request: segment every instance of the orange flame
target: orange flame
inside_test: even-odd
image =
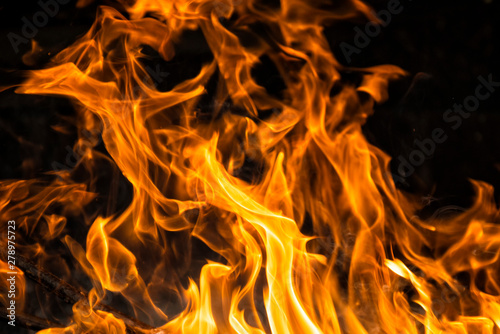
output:
[[[33,71],[17,92],[25,94],[56,94],[74,99],[79,115],[79,130],[101,134],[109,158],[81,139],[74,145],[83,157],[76,168],[87,170],[88,180],[77,183],[70,172],[58,172],[59,179],[40,188],[38,181],[3,181],[0,202],[1,218],[26,217],[21,226],[28,233],[40,233],[47,240],[62,240],[80,269],[94,282],[88,301],[74,304],[72,323],[64,329],[47,329],[41,333],[74,333],[85,332],[126,333],[126,324],[111,314],[93,307],[111,295],[119,295],[130,308],[131,315],[155,327],[152,333],[496,333],[500,332],[499,238],[498,213],[490,185],[473,181],[478,196],[472,208],[456,216],[423,221],[414,217],[418,205],[396,188],[389,176],[389,156],[367,142],[360,128],[375,106],[388,98],[387,84],[407,73],[391,64],[361,69],[345,68],[334,58],[322,30],[325,24],[362,15],[373,20],[370,9],[360,1],[350,0],[335,5],[301,0],[282,0],[278,8],[253,0],[135,1],[121,1],[130,19],[109,7],[102,7],[90,31],[55,57],[49,68]],[[201,30],[213,57],[195,76],[179,83],[167,91],[158,90],[144,63],[144,45],[152,48],[167,62],[173,59],[183,32]],[[133,188],[133,197],[127,209],[109,214],[83,214],[88,227],[85,247],[66,231],[67,215],[78,215],[96,196],[95,179],[103,164],[124,175]],[[285,82],[282,99],[271,94],[252,77],[252,70],[264,55],[271,59]],[[217,101],[230,101],[229,111],[216,106],[209,120],[200,118],[198,107],[211,77],[220,78],[215,95]],[[258,172],[249,180],[240,176],[249,160],[256,163]],[[341,82],[345,70],[359,74],[360,85]],[[464,272],[470,277],[470,286],[463,286],[456,276]],[[57,215],[47,209],[58,202],[65,209]],[[312,236],[303,234],[306,221],[312,222]],[[32,255],[49,256],[40,249],[30,248]],[[205,254],[195,254],[201,240]],[[261,116],[265,110],[275,110],[270,116]],[[263,33],[253,32],[259,24]]]

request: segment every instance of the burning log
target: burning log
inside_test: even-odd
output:
[[[25,275],[40,285],[49,292],[54,294],[68,304],[74,304],[82,301],[88,304],[88,294],[40,267],[22,255],[16,254],[16,266],[23,271]],[[152,328],[152,327],[113,308],[99,302],[93,307],[97,310],[103,311],[111,314],[124,322],[128,333],[139,333]],[[46,323],[46,327],[39,328],[49,328],[56,324],[44,319],[38,318],[27,314],[25,318],[28,325],[38,326]],[[2,259],[7,259],[6,250],[2,250],[0,254]],[[19,318],[21,323],[24,321]],[[60,325],[55,327],[62,327]]]

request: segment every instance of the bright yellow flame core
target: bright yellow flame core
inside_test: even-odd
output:
[[[123,295],[140,319],[161,324],[153,332],[180,333],[500,333],[499,243],[500,233],[491,186],[474,181],[478,196],[473,207],[456,217],[423,222],[412,218],[418,206],[396,189],[389,174],[389,156],[367,142],[360,127],[373,110],[373,104],[387,100],[387,82],[406,74],[402,69],[388,65],[350,70],[362,76],[361,85],[343,84],[339,93],[331,96],[332,87],[340,85],[343,66],[336,61],[323,34],[322,25],[357,16],[373,17],[369,8],[358,0],[351,0],[332,8],[305,0],[282,0],[279,10],[253,0],[189,1],[141,1],[126,6],[130,21],[110,7],[101,7],[95,24],[87,34],[56,56],[50,68],[34,71],[17,92],[29,94],[59,94],[77,100],[81,129],[102,131],[103,142],[112,160],[89,148],[79,164],[93,172],[104,162],[117,167],[133,186],[133,200],[126,210],[113,216],[92,218],[85,249],[68,235],[62,236],[66,221],[64,217],[46,214],[46,239],[61,238],[95,286],[88,304],[76,303],[71,327],[47,330],[43,333],[101,332],[126,333],[124,322],[105,312],[93,310],[92,305],[104,298],[105,290]],[[182,31],[200,29],[214,57],[195,77],[179,83],[167,93],[156,90],[155,83],[141,63],[143,44],[154,48],[164,60],[172,60]],[[287,85],[281,100],[271,95],[253,79],[251,71],[263,54],[271,58]],[[211,76],[219,76],[216,98],[222,102],[228,98],[240,112],[226,112],[215,106],[211,121],[199,121],[196,108]],[[83,206],[90,201],[92,186],[83,196],[65,173],[60,173],[62,184],[54,184],[43,201],[59,201],[70,195]],[[195,264],[188,244],[195,237],[220,256],[203,264],[196,278],[188,269]],[[249,183],[235,176],[248,159],[261,162],[260,176]],[[31,187],[31,183],[4,183],[0,209],[7,208],[12,192]],[[158,297],[166,291],[174,291],[186,308],[178,310]],[[264,24],[267,37],[252,34],[252,24]],[[305,220],[312,221],[313,238],[300,232]],[[470,277],[470,285],[464,288],[455,275],[466,272]],[[242,43],[237,33],[253,35],[254,43]],[[259,121],[259,110],[278,110],[270,116]],[[237,15],[238,19],[224,26],[220,19]]]

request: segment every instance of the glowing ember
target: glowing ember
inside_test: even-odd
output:
[[[1,221],[18,220],[18,252],[45,268],[54,268],[58,276],[76,285],[89,280],[93,283],[89,294],[74,301],[71,319],[63,328],[49,328],[40,333],[123,333],[127,331],[165,333],[495,333],[500,330],[499,264],[500,228],[492,187],[475,181],[477,196],[472,208],[455,216],[424,221],[412,218],[419,206],[395,187],[389,172],[389,156],[367,142],[360,129],[375,104],[386,100],[388,82],[406,74],[400,68],[389,65],[350,70],[361,78],[358,85],[341,82],[344,69],[335,59],[321,30],[325,23],[362,16],[373,18],[370,9],[358,0],[343,1],[336,8],[305,0],[281,0],[281,6],[269,7],[254,0],[137,1],[134,5],[122,0],[129,19],[114,8],[102,7],[90,31],[55,57],[48,68],[31,72],[28,78],[16,91],[23,94],[55,94],[71,98],[77,107],[80,138],[74,148],[83,157],[72,171],[56,171],[53,180],[5,181],[1,183],[0,213]],[[174,58],[177,44],[186,32],[200,29],[213,56],[196,74],[165,91],[156,88],[161,80],[175,80],[144,66],[145,47],[155,50],[167,63]],[[92,210],[92,203],[106,199],[111,209],[118,196],[116,188],[104,197],[96,185],[105,172],[111,186],[122,173],[133,189],[133,197],[125,209]],[[280,97],[256,83],[252,71],[264,56],[273,62],[285,84]],[[218,78],[210,113],[202,113],[201,103],[211,78]],[[122,312],[145,325],[138,325],[121,314],[105,308],[106,304],[121,305]],[[24,293],[24,276],[18,276],[20,310]],[[302,233],[305,222],[312,222],[313,236]],[[80,224],[79,233],[68,234],[66,226]],[[457,278],[465,272],[470,278],[467,286]],[[6,262],[1,262],[2,283],[8,270]],[[100,133],[107,155],[97,149]],[[63,243],[64,257],[53,245]],[[483,278],[481,288],[474,283],[479,274]],[[35,241],[29,247],[22,239]]]

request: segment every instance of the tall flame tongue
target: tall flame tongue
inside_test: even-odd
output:
[[[477,201],[468,211],[453,217],[423,221],[413,218],[418,206],[396,189],[388,173],[389,156],[367,142],[360,128],[375,104],[386,100],[388,82],[406,73],[393,65],[351,70],[362,78],[359,85],[341,83],[342,66],[336,61],[321,30],[326,23],[362,15],[373,20],[369,8],[357,0],[344,1],[336,6],[302,0],[282,0],[280,6],[268,7],[255,0],[141,1],[130,5],[122,1],[130,20],[111,7],[102,7],[90,32],[56,56],[50,68],[34,71],[17,92],[27,94],[56,94],[73,98],[78,108],[80,132],[101,134],[108,156],[83,143],[83,134],[75,146],[83,157],[75,169],[84,170],[89,179],[76,183],[74,173],[62,172],[51,185],[33,181],[2,182],[2,220],[26,216],[20,229],[33,236],[43,223],[45,233],[36,246],[24,250],[44,264],[57,256],[42,246],[54,240],[62,240],[78,268],[94,282],[87,299],[74,304],[71,324],[65,329],[50,328],[42,333],[125,332],[128,325],[123,319],[99,307],[111,294],[131,307],[129,315],[167,333],[500,333],[499,245],[500,231],[491,187],[476,181]],[[157,91],[154,80],[143,63],[145,45],[155,50],[167,62],[172,59],[183,32],[201,30],[213,56],[194,77],[178,83],[168,91]],[[88,206],[98,191],[95,185],[103,166],[122,173],[133,187],[133,199],[124,211],[88,214]],[[280,99],[258,84],[251,72],[264,56],[271,59],[286,84]],[[65,232],[66,216],[85,217],[89,225],[86,243]],[[199,107],[210,79],[219,78],[211,115],[200,115]],[[63,208],[60,215],[48,214],[53,205]],[[312,237],[302,234],[311,223]],[[457,279],[465,275],[469,282]],[[244,172],[253,166],[253,173]]]

